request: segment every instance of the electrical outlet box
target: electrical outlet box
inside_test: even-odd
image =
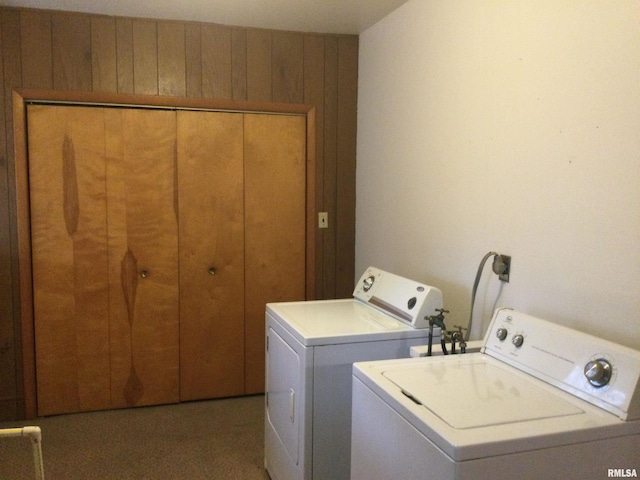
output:
[[[328,212],[319,212],[318,215],[318,228],[323,229],[329,228],[328,227]]]
[[[504,266],[503,271],[498,274],[499,281],[500,280],[504,282],[509,282],[510,270],[511,256],[503,255],[501,255],[501,259]]]

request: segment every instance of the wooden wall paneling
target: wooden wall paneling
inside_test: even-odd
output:
[[[315,113],[315,172],[313,184],[315,188],[315,208],[309,220],[314,223],[314,231],[316,231],[315,224],[317,220],[317,212],[324,211],[324,191],[323,187],[324,179],[324,84],[324,36],[318,35],[304,35],[304,102],[316,106]],[[315,268],[315,290],[312,298],[322,298],[322,277],[323,241],[326,230],[318,229],[315,238],[315,256],[314,260]]]
[[[116,18],[116,34],[117,76],[118,92],[131,94],[134,93],[134,59],[133,36],[133,20],[124,18]]]
[[[14,132],[15,174],[16,184],[15,197],[15,210],[17,221],[13,223],[16,229],[15,236],[17,237],[16,246],[17,254],[13,258],[17,259],[14,269],[20,273],[14,284],[14,316],[19,315],[20,338],[21,342],[17,343],[17,349],[22,351],[22,361],[17,369],[18,381],[22,376],[23,398],[20,404],[24,417],[18,418],[33,418],[36,414],[36,386],[34,329],[33,312],[33,294],[29,205],[27,151],[27,131],[25,101],[16,91],[12,92]]]
[[[178,116],[178,156],[180,292],[180,399],[186,400],[235,396],[244,394],[244,298],[245,294],[244,253],[244,206],[243,115],[238,113],[179,111]]]
[[[51,15],[48,11],[32,10],[20,10],[20,29],[22,74],[23,78],[22,87],[27,88],[49,89],[53,87],[52,33]]]
[[[133,65],[134,93],[138,94],[153,95],[158,95],[158,55],[157,32],[157,22],[150,20],[143,20],[135,19],[132,24],[133,54]]]
[[[336,296],[341,297],[349,297],[353,291],[355,275],[355,217],[356,149],[357,100],[358,71],[357,67],[358,51],[358,38],[342,37],[338,41],[338,101],[337,133],[336,224]]]
[[[316,154],[318,166],[316,171],[317,205],[330,214],[330,229],[313,233],[323,241],[317,240],[316,294],[318,298],[334,298],[336,294],[336,277],[342,274],[336,270],[336,232],[331,231],[341,207],[337,202],[339,189],[355,189],[355,185],[349,185],[350,179],[343,180],[336,171],[338,154],[337,113],[342,106],[338,104],[338,39],[355,37],[319,34],[325,50],[321,74],[324,82],[322,99],[316,105]],[[13,88],[53,89],[52,15],[50,11],[0,7],[2,18],[2,48],[4,72],[3,84],[7,139],[10,143],[7,150],[8,169],[13,169],[13,115],[9,99]],[[112,91],[110,85],[115,75],[118,92],[158,95],[158,34],[155,21],[118,17],[109,18],[115,25],[115,67],[111,69],[113,53],[98,53],[103,47],[97,38],[108,38],[108,29],[99,16],[87,15],[91,25],[91,78],[94,91]],[[274,61],[273,37],[280,32],[255,28],[249,29],[233,26],[231,37],[231,98],[239,100],[272,102],[274,89],[272,70],[278,62]],[[201,45],[202,39],[198,37],[201,24],[196,22],[185,22],[185,69],[186,97],[202,98],[202,52],[194,46],[194,41]],[[318,88],[309,80],[310,75],[306,70],[313,62],[307,59],[308,39],[314,34],[304,34],[304,63],[303,102],[315,95],[308,92],[306,88]],[[10,217],[16,217],[15,186],[9,185]],[[18,292],[18,268],[10,270],[14,291]],[[15,294],[13,314],[16,321],[21,317],[17,303],[23,301]],[[17,246],[13,245],[10,252],[2,252],[3,257],[17,258]],[[17,237],[17,228],[14,224],[0,226],[10,230],[12,239]],[[139,30],[153,30],[155,34],[143,35]],[[150,73],[145,73],[144,62],[151,64]],[[134,62],[134,22],[136,26],[135,58]],[[339,249],[354,248],[342,242]],[[13,170],[9,170],[8,178],[13,178]],[[25,406],[19,401],[19,409]]]
[[[317,260],[315,239],[317,230],[316,183],[316,169],[315,164],[316,142],[316,108],[314,107],[308,113],[306,117],[306,199],[306,231],[305,235],[306,249],[306,269],[305,273],[306,277],[305,296],[305,300],[313,300],[317,299],[316,284],[317,279],[316,276]]]
[[[16,338],[13,321],[12,268],[10,256],[2,255],[0,259],[0,421],[12,420],[16,414],[16,400],[17,394],[15,372],[17,363],[15,346]],[[11,251],[11,242],[9,224],[9,187],[7,157],[7,142],[5,126],[5,97],[3,91],[0,100],[0,251]],[[0,21],[0,55],[3,47],[2,34],[3,28],[2,21]],[[4,78],[4,67],[0,63],[0,78]]]
[[[52,43],[53,77],[54,89],[65,90],[79,90],[90,91],[92,87],[91,40],[91,24],[89,15],[61,12],[55,12],[51,14],[52,20]]]
[[[29,141],[29,181],[31,224],[38,414],[47,415],[110,408],[109,357],[109,305],[108,266],[103,109],[36,105],[28,107]]]
[[[271,72],[272,64],[272,35],[270,31],[254,29],[247,29],[247,100],[252,101],[272,101],[272,76]]]
[[[274,32],[272,36],[273,41],[272,48],[272,91],[273,93],[272,100],[277,102],[292,103],[302,103],[304,96],[303,70],[304,60],[304,34],[285,32]]]
[[[20,11],[12,9],[2,9],[0,26],[2,59],[2,106],[0,124],[2,143],[0,147],[0,195],[4,201],[0,202],[0,228],[1,232],[0,237],[0,275],[3,279],[0,297],[0,329],[3,333],[1,342],[0,369],[5,369],[0,389],[0,420],[11,420],[24,417],[25,413],[23,398],[24,392],[22,379],[23,375],[21,331],[19,301],[19,270],[17,265],[16,216],[14,175],[15,175],[13,128],[12,89],[21,86],[22,76],[20,33]]]
[[[135,406],[177,402],[179,398],[179,334],[178,239],[175,164],[175,112],[167,110],[131,109],[104,109],[108,124],[107,199],[109,234],[109,272],[111,304],[111,369],[112,401],[115,406]]]
[[[232,55],[231,59],[232,65],[232,100],[247,101],[247,42],[246,29],[236,28],[232,28]]]
[[[232,99],[232,71],[231,44],[232,28],[218,25],[207,24],[202,26],[201,32],[202,40],[202,94],[204,98],[215,98]]]
[[[185,28],[186,70],[186,96],[198,98],[202,97],[202,54],[201,27],[201,23],[186,23]]]
[[[116,25],[116,21],[113,17],[91,16],[91,75],[92,81],[91,90],[99,92],[114,92],[118,92],[117,65]]]
[[[323,234],[322,298],[336,298],[337,293],[336,286],[336,265],[337,205],[336,201],[337,185],[337,127],[338,105],[337,85],[338,81],[337,60],[337,38],[329,37],[325,39],[324,100],[324,150],[323,195],[323,211],[328,212],[330,227],[333,223],[334,227],[327,229]]]
[[[264,392],[265,350],[265,305],[269,302],[305,300],[306,236],[306,125],[304,116],[245,114],[245,280],[246,284],[245,311],[245,394]]]
[[[157,25],[158,49],[158,89],[160,95],[186,97],[186,60],[185,37],[185,22],[159,21]]]

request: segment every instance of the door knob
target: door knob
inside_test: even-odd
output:
[[[147,278],[150,274],[147,270],[142,270],[140,273],[140,277],[143,278]]]
[[[217,272],[217,271],[215,267],[211,267],[208,269],[208,273],[212,276],[214,276]]]

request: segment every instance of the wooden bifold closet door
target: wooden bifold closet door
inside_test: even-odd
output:
[[[245,290],[244,227],[243,114],[212,112],[178,112],[178,171],[180,226],[180,336],[181,340],[180,359],[180,396],[182,401],[244,394],[244,294]]]
[[[40,415],[175,402],[263,392],[264,386],[264,307],[267,302],[305,299],[306,124],[303,116],[54,105],[29,105],[27,110],[36,365],[37,410]]]
[[[174,179],[175,121],[174,113],[127,109],[30,105],[28,109],[29,165],[38,415],[43,415],[123,406],[175,402],[178,398],[178,287],[177,222]]]

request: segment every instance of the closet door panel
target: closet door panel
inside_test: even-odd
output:
[[[244,392],[244,220],[243,187],[243,115],[234,113],[208,112],[178,112],[178,175],[180,242],[180,398],[184,400],[240,395]]]
[[[109,368],[108,269],[103,118],[102,109],[55,106],[31,105],[28,110],[30,192],[37,385],[37,400],[38,416],[108,408],[110,404]]]
[[[269,302],[305,300],[306,154],[306,119],[300,116],[253,114],[246,114],[245,119],[245,258],[246,265],[245,336],[246,365],[245,370],[245,394],[264,392],[265,318],[265,305]]]
[[[112,402],[117,407],[177,402],[179,398],[179,333],[178,244],[175,149],[175,112],[137,109],[108,109],[106,113],[107,176],[109,240],[109,272],[111,299],[111,362]]]

